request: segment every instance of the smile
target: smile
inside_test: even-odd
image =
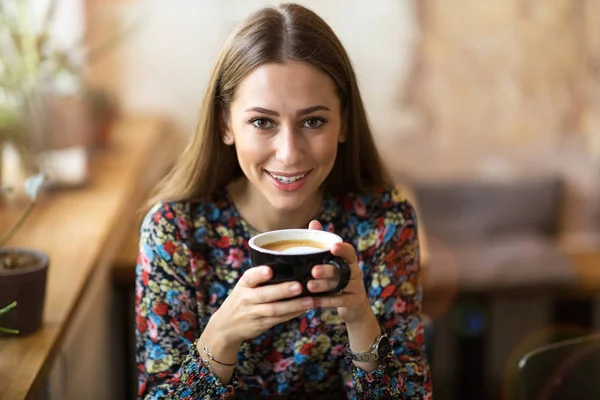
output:
[[[287,176],[277,175],[272,173],[268,171],[265,171],[274,178],[283,183],[288,184],[292,183],[304,178],[310,171],[302,173],[302,174],[291,176]]]
[[[287,192],[294,192],[300,190],[305,184],[312,170],[307,171],[303,172],[299,172],[294,174],[286,174],[284,175],[270,172],[265,170],[265,172],[270,179],[273,184],[280,190]]]

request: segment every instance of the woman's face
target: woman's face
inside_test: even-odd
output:
[[[235,144],[238,160],[242,170],[249,181],[252,198],[258,193],[278,211],[294,211],[307,204],[314,204],[315,198],[321,196],[320,187],[331,171],[337,154],[338,144],[342,140],[340,103],[334,82],[324,73],[309,64],[297,62],[287,62],[283,64],[266,64],[256,69],[241,82],[230,107],[223,139],[226,144]]]

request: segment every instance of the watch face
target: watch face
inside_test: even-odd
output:
[[[385,358],[387,355],[391,353],[392,347],[391,349],[391,344],[389,339],[387,336],[383,336],[379,342],[377,349],[378,358],[381,359]]]

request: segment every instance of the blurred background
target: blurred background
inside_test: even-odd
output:
[[[428,345],[436,399],[508,399],[517,398],[518,361],[529,351],[551,342],[590,334],[600,327],[600,46],[600,0],[454,0],[381,0],[371,1],[298,1],[319,13],[336,31],[352,59],[378,147],[397,184],[403,185],[420,212]],[[23,83],[33,88],[25,101],[7,84],[0,88],[1,125],[12,127],[24,122],[9,112],[27,108],[24,121],[29,121],[27,144],[7,139],[0,175],[5,182],[16,182],[29,172],[18,160],[39,156],[53,172],[56,186],[76,186],[90,175],[87,166],[95,151],[110,141],[111,126],[130,115],[154,115],[169,121],[170,131],[185,138],[193,133],[209,73],[227,35],[249,12],[278,1],[240,0],[58,0],[45,37],[54,54],[49,67]],[[30,0],[31,10],[41,27],[51,0]],[[6,45],[0,49],[3,61],[14,56]],[[130,294],[133,284],[131,280],[120,285]],[[4,0],[0,10],[9,13],[8,0]],[[35,106],[41,97],[45,106]]]

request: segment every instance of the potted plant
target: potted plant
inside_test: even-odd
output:
[[[67,126],[57,124],[55,104],[60,102],[63,97],[75,97],[80,91],[81,84],[73,52],[57,48],[51,40],[51,29],[58,1],[51,0],[46,8],[40,24],[36,23],[33,2],[26,0],[7,0],[0,3],[0,65],[0,110],[4,110],[0,124],[0,141],[15,148],[19,156],[21,167],[27,175],[38,169],[39,155],[44,152],[54,150],[55,145],[62,146],[62,137],[77,137],[76,145],[84,144],[88,133],[88,119],[81,101],[71,107],[71,113],[77,115],[77,124],[71,123]],[[7,125],[7,120],[13,123]],[[15,124],[15,120],[21,123]]]
[[[8,144],[17,150],[26,177],[39,168],[47,174],[49,186],[78,186],[88,179],[88,152],[105,141],[106,131],[117,115],[117,108],[113,98],[99,88],[89,87],[84,79],[86,68],[109,51],[120,42],[123,32],[92,48],[87,42],[91,32],[86,31],[69,45],[55,43],[53,39],[53,27],[57,24],[55,15],[61,0],[50,0],[41,5],[29,0],[0,0],[0,158],[2,146]]]
[[[10,248],[4,247],[25,222],[37,203],[38,194],[45,181],[45,175],[39,174],[31,177],[25,182],[25,189],[29,202],[26,208],[17,220],[0,239],[0,307],[5,307],[0,310],[0,334],[29,334],[39,329],[42,326],[45,297],[47,271],[49,264],[49,257],[44,253],[36,250],[23,248]]]

